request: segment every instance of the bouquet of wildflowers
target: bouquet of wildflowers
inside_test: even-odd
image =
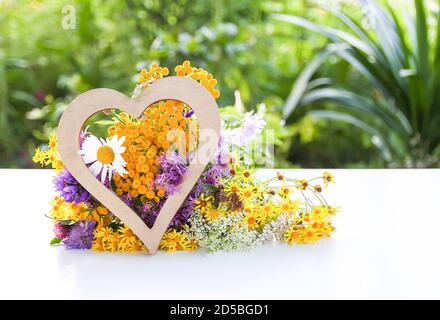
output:
[[[222,131],[217,152],[174,217],[160,243],[160,249],[172,252],[205,248],[210,252],[220,250],[244,250],[273,241],[284,241],[290,244],[311,243],[330,236],[334,230],[332,219],[338,209],[329,205],[322,195],[323,191],[335,178],[327,171],[320,177],[308,180],[286,178],[280,173],[268,180],[258,181],[255,176],[255,169],[244,164],[239,152],[253,141],[262,131],[265,125],[263,115],[250,112],[245,115],[238,126],[225,126]],[[104,112],[111,120],[97,121],[92,125],[104,133],[99,136],[92,134],[88,128],[83,130],[79,138],[82,158],[89,169],[105,186],[119,196],[149,227],[153,225],[167,197],[178,191],[187,171],[192,155],[198,144],[198,129],[197,120],[190,107],[182,102],[173,100],[159,101],[146,109],[142,118],[136,119],[125,113],[112,108]],[[54,237],[50,244],[62,244],[68,249],[90,249],[100,251],[147,251],[145,247],[136,235],[102,204],[97,201],[64,167],[57,150],[57,137],[51,134],[47,147],[35,151],[34,162],[54,168],[56,173],[53,181],[57,194],[52,200],[49,216],[53,221]],[[190,78],[201,83],[217,100],[221,93],[216,89],[217,81],[205,70],[193,67],[186,61],[175,68],[176,75]],[[147,89],[153,81],[166,77],[170,73],[167,68],[154,64],[147,70],[142,70],[132,97]],[[169,135],[177,129],[184,133],[179,135]]]

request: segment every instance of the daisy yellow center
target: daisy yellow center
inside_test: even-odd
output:
[[[101,146],[97,151],[97,159],[103,164],[110,164],[113,162],[115,158],[115,154],[112,148],[108,146]]]

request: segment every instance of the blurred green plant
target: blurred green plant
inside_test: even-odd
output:
[[[288,0],[135,0],[126,2],[115,0],[9,0],[0,2],[0,167],[31,167],[30,155],[37,146],[44,146],[48,134],[55,130],[61,113],[71,100],[80,93],[92,88],[109,87],[131,95],[138,71],[154,62],[170,68],[188,59],[195,65],[209,70],[218,79],[221,92],[220,106],[234,105],[236,91],[240,92],[244,107],[241,114],[265,105],[267,126],[275,129],[275,165],[282,167],[297,165],[307,167],[384,166],[366,133],[352,129],[345,123],[332,123],[307,116],[307,108],[296,111],[287,124],[281,118],[284,103],[290,92],[292,83],[309,60],[328,41],[323,37],[298,27],[293,34],[290,26],[271,19],[274,12],[300,16],[343,30],[349,29],[341,21],[330,15],[310,10],[307,0],[292,1]],[[317,73],[333,80],[344,81],[353,75],[347,62],[342,60],[321,65]],[[67,5],[75,9],[76,28],[64,29],[61,23],[65,14],[62,9]],[[316,82],[308,85],[320,85]]]
[[[323,118],[350,123],[362,129],[369,134],[374,145],[379,148],[383,160],[390,166],[421,167],[440,166],[440,131],[438,127],[440,123],[440,33],[439,12],[431,15],[426,11],[424,0],[414,0],[415,16],[406,16],[405,25],[395,11],[386,1],[383,7],[372,0],[359,1],[369,16],[364,17],[367,21],[359,22],[336,8],[324,5],[318,6],[343,22],[349,31],[329,27],[298,16],[283,14],[273,15],[276,19],[317,32],[325,36],[331,42],[311,60],[298,77],[284,107],[283,117],[288,120],[292,120],[296,108],[319,104],[314,108],[307,114],[316,118]],[[334,78],[313,78],[318,69],[331,57],[336,56],[345,61],[364,78],[353,76],[342,84],[338,83]],[[331,102],[333,106],[321,108],[322,104]]]
[[[289,93],[289,85],[302,64],[301,56],[311,54],[311,46],[300,36],[287,42],[283,37],[288,32],[283,28],[275,28],[270,13],[276,11],[301,12],[305,6],[302,1],[292,4],[287,0],[277,2],[267,1],[255,2],[251,0],[152,0],[123,2],[114,0],[102,1],[75,0],[71,1],[39,0],[0,1],[0,166],[15,167],[33,166],[28,157],[35,147],[45,142],[42,138],[55,129],[62,110],[76,95],[89,89],[99,87],[109,87],[130,95],[135,83],[135,77],[140,70],[154,62],[171,67],[188,59],[196,66],[204,67],[217,77],[222,94],[219,105],[231,105],[234,100],[233,92],[238,89],[245,103],[256,105],[264,101],[271,110],[281,105],[283,98]],[[66,4],[75,9],[76,27],[72,29],[63,29],[61,24],[64,17],[63,9]],[[285,55],[286,50],[295,54],[295,59]]]

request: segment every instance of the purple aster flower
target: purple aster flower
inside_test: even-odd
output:
[[[90,220],[81,220],[73,225],[67,237],[63,242],[67,249],[90,249],[92,245],[94,238],[93,232],[96,225],[96,221]]]
[[[154,184],[159,187],[164,187],[166,191],[166,195],[168,196],[179,190],[178,187],[183,180],[183,178],[187,170],[186,160],[177,154],[177,152],[170,152],[159,157],[159,161],[161,168],[161,173],[157,174],[155,179]]]
[[[181,225],[186,223],[194,211],[193,204],[192,202],[186,201],[179,209],[169,225],[169,227],[177,227]]]
[[[162,201],[158,204],[154,206],[151,202],[149,205],[145,204],[142,209],[141,217],[147,225],[147,226],[151,228],[154,224],[163,206],[164,202],[165,201]]]
[[[122,195],[122,199],[127,206],[132,206],[133,202],[133,198],[129,193],[125,193]]]
[[[227,138],[222,131],[219,138],[218,146],[213,158],[216,159],[217,163],[224,164],[228,164],[230,151],[230,146],[227,142]]]
[[[68,235],[70,230],[70,226],[68,225],[62,224],[60,223],[56,223],[53,228],[53,231],[55,235],[55,237],[62,239],[66,238]]]
[[[213,163],[209,169],[205,171],[202,177],[204,183],[212,184],[213,185],[217,186],[217,187],[221,185],[220,180],[221,178],[226,176],[230,174],[229,172],[228,165],[220,163],[221,162],[215,162],[217,163]]]
[[[148,201],[143,204],[141,210],[143,215],[144,214],[149,214],[157,205],[157,204],[151,201]]]
[[[89,200],[90,196],[89,192],[85,189],[80,184],[70,173],[70,172],[64,169],[56,176],[54,180],[55,190],[61,193],[61,196],[65,201],[78,203],[85,202]]]
[[[159,204],[155,205],[152,203],[147,202],[142,208],[140,216],[144,221],[150,229],[154,224],[163,206],[164,202],[162,200]],[[188,197],[177,212],[170,223],[168,227],[177,227],[181,225],[186,223],[193,212],[193,204],[191,200],[190,202]]]

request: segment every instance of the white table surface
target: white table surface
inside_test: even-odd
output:
[[[332,170],[338,183],[330,187],[327,197],[331,202],[342,206],[342,211],[335,220],[337,231],[333,237],[312,245],[290,246],[284,244],[263,246],[251,252],[231,253],[180,252],[172,254],[161,252],[154,256],[139,254],[119,254],[65,249],[48,245],[52,235],[50,221],[42,215],[49,211],[49,201],[53,194],[51,179],[53,173],[48,170],[4,170],[0,171],[0,196],[2,200],[0,242],[2,249],[0,261],[0,299],[17,298],[132,299],[333,299],[440,298],[440,170]],[[320,174],[323,170],[285,170],[285,175],[309,178]],[[260,171],[261,176],[271,172]]]

